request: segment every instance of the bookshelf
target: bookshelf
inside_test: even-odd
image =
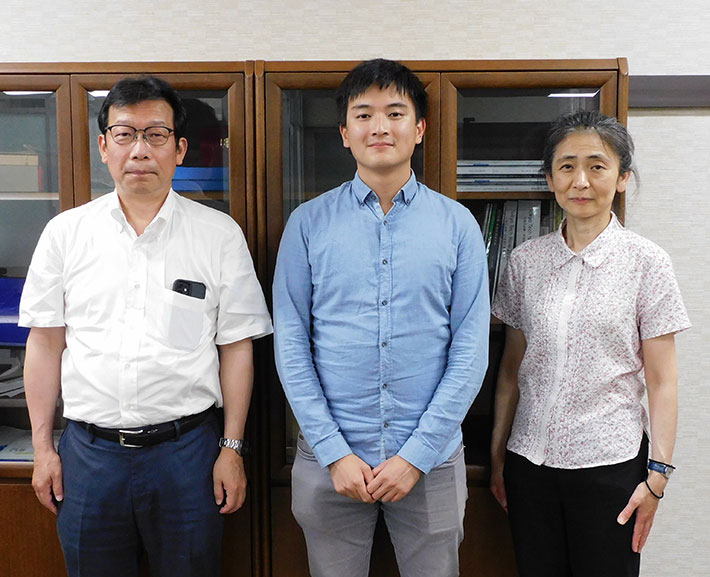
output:
[[[188,135],[191,150],[200,154],[186,168],[210,168],[210,172],[184,173],[182,193],[230,213],[243,227],[268,299],[282,226],[295,206],[353,177],[355,166],[338,133],[333,95],[337,86],[357,61],[264,62],[259,60],[246,62],[38,63],[0,63],[0,171],[14,171],[0,188],[0,252],[13,242],[8,258],[0,263],[12,276],[23,277],[38,236],[50,216],[108,191],[103,167],[97,159],[95,118],[103,95],[122,75],[148,73],[165,77],[204,111],[205,104],[215,115],[202,132]],[[626,120],[628,71],[625,59],[553,60],[404,61],[424,81],[429,100],[426,135],[415,154],[414,169],[420,181],[462,203],[483,223],[490,204],[502,207],[509,201],[551,201],[554,196],[531,181],[508,187],[458,186],[459,169],[465,162],[539,160],[537,145],[545,124],[559,113],[581,103]],[[224,575],[295,576],[308,575],[304,539],[290,512],[290,469],[295,431],[275,371],[270,338],[255,345],[256,378],[248,428],[254,450],[247,463],[250,491],[244,510],[226,520]],[[506,518],[488,491],[488,450],[495,378],[504,337],[502,325],[492,323],[490,365],[482,390],[463,424],[469,493],[465,523],[466,538],[461,549],[461,574],[515,575]],[[16,575],[64,575],[53,516],[38,504],[31,487],[32,463],[0,464],[0,512],[11,530],[12,538],[0,545],[0,557]],[[373,556],[373,576],[396,575],[395,561],[385,530],[379,526]],[[0,425],[30,428],[22,396],[0,400]],[[34,129],[31,151],[16,139]],[[624,221],[624,197],[620,198],[615,212]],[[28,96],[5,94],[16,91],[42,93]],[[11,354],[20,358],[22,347],[14,346]],[[11,159],[2,155],[24,155],[24,159]],[[37,541],[47,545],[37,552]],[[45,148],[40,139],[54,143]]]
[[[0,388],[24,362],[24,340],[4,338],[16,321],[18,299],[6,303],[2,281],[24,279],[36,243],[47,221],[59,212],[84,203],[113,189],[112,181],[98,154],[96,117],[108,89],[123,76],[147,73],[163,76],[179,90],[194,121],[187,134],[190,144],[188,154],[174,182],[176,191],[231,215],[247,233],[256,231],[247,224],[247,189],[253,185],[253,92],[249,66],[243,62],[222,63],[152,63],[0,64],[0,306]],[[66,575],[56,532],[56,518],[38,503],[30,483],[33,472],[32,461],[0,461],[0,513],[10,535],[0,543],[0,565],[7,574],[28,576]],[[248,501],[239,513],[226,520],[224,547],[235,555],[224,565],[224,576],[252,573],[255,545],[251,539],[252,504]],[[25,444],[30,424],[23,392],[0,398],[0,427],[25,430]],[[56,429],[62,429],[61,404],[57,408]],[[250,481],[258,475],[249,471]],[[37,542],[44,543],[38,552]]]
[[[561,113],[583,106],[626,119],[626,61],[620,60],[404,62],[424,80],[429,97],[430,110],[423,144],[413,157],[413,168],[420,181],[467,206],[483,227],[493,208],[499,213],[498,233],[500,237],[504,207],[515,208],[514,223],[524,229],[554,226],[556,215],[554,199],[540,173],[542,145],[548,124]],[[280,235],[289,213],[300,203],[353,177],[355,163],[342,147],[337,129],[333,96],[335,87],[356,62],[256,62],[256,77],[257,125],[257,206],[265,216],[266,235],[259,246],[259,268],[266,287],[270,287]],[[490,575],[514,575],[506,518],[488,491],[489,449],[495,380],[504,342],[503,325],[491,323],[490,366],[482,388],[463,425],[466,456],[470,514],[466,515],[466,539],[461,550],[461,570],[464,575],[467,568]],[[293,566],[293,558],[304,559],[305,551],[299,531],[286,534],[276,519],[290,518],[290,469],[298,427],[285,401],[271,358],[266,360],[269,394],[260,407],[263,422],[267,424],[269,469],[262,490],[271,497],[272,561],[275,574],[291,569],[289,574],[306,575],[305,565]],[[396,570],[386,549],[374,552],[373,575],[393,574]],[[615,209],[623,220],[623,197]],[[494,251],[492,273],[501,261]],[[487,550],[499,552],[494,560]],[[469,546],[477,538],[481,547]],[[317,115],[308,109],[310,105],[318,109]]]
[[[36,243],[47,221],[72,203],[71,136],[69,119],[70,103],[69,75],[60,74],[36,75],[28,74],[0,75],[0,392],[0,427],[4,432],[28,437],[29,420],[21,382],[26,332],[16,329],[16,318],[21,288]],[[26,575],[60,575],[64,573],[63,560],[55,529],[55,518],[39,504],[29,483],[33,468],[32,462],[0,460],[0,513],[4,526],[9,528],[0,544],[0,563],[7,574]]]

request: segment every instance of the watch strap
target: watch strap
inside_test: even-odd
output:
[[[242,439],[231,439],[222,437],[219,441],[219,446],[228,448],[232,449],[236,452],[241,456],[243,456],[247,453],[248,449],[248,445],[246,441]]]
[[[661,474],[668,479],[669,479],[675,469],[676,468],[672,465],[651,459],[649,459],[647,467],[649,471],[653,471],[657,472]]]

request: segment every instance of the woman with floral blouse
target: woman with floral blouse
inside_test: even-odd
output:
[[[550,189],[567,216],[557,232],[529,241],[513,250],[491,312],[506,325],[506,342],[498,379],[492,447],[491,489],[501,506],[508,511],[520,576],[548,577],[565,576],[638,576],[641,553],[670,475],[677,420],[677,376],[674,334],[690,326],[668,255],[652,242],[624,229],[611,209],[616,194],[624,192],[632,172],[633,143],[625,128],[615,120],[595,112],[579,111],[557,118],[548,135],[544,156],[544,168]],[[651,426],[641,399],[647,393]]]

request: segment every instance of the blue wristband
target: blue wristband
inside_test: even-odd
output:
[[[672,465],[649,459],[647,467],[649,471],[653,471],[657,472],[661,474],[668,480],[675,469]]]

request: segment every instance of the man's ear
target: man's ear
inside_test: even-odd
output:
[[[102,162],[107,165],[106,137],[105,134],[99,134],[98,139],[98,146]]]
[[[422,142],[423,138],[426,128],[426,119],[422,117],[417,123],[416,128],[417,129],[416,144],[420,144]]]
[[[185,156],[188,148],[188,142],[186,138],[182,137],[178,140],[177,151],[176,165],[182,165]]]
[[[347,133],[347,126],[345,125],[340,125],[339,128],[343,143],[344,148],[350,148]]]

